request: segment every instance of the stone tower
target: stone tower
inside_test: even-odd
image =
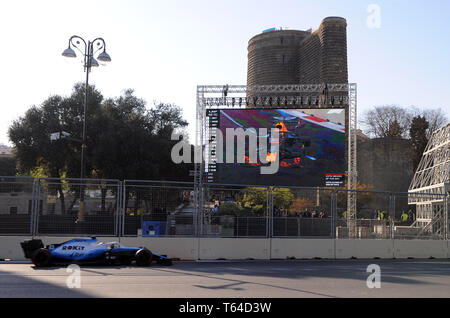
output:
[[[346,20],[340,17],[328,17],[323,19],[318,29],[313,32],[309,31],[289,30],[277,30],[260,34],[255,36],[249,40],[248,49],[248,62],[247,85],[274,85],[297,84],[317,84],[328,83],[333,84],[348,83],[347,59]]]

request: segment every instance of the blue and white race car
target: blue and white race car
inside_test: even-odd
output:
[[[172,265],[172,261],[165,256],[152,253],[151,251],[144,247],[134,248],[126,247],[118,242],[103,243],[94,238],[77,238],[58,244],[52,244],[45,247],[42,241],[38,239],[34,239],[21,242],[21,246],[24,252],[26,258],[31,259],[33,263],[36,267],[43,267],[52,265],[67,264],[94,264],[117,265],[130,265],[133,261],[138,266],[149,266],[154,261],[159,264],[164,265]]]

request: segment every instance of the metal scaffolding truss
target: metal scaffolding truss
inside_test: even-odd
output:
[[[448,237],[448,202],[447,198],[450,187],[450,124],[447,125],[435,131],[429,141],[425,149],[422,157],[409,188],[409,204],[415,204],[417,213],[416,224],[423,227],[422,231],[426,231],[436,235]]]
[[[227,107],[238,108],[257,107],[266,108],[270,107],[289,108],[347,108],[347,131],[348,141],[347,154],[348,158],[347,185],[348,190],[357,190],[357,164],[356,160],[357,146],[356,138],[357,124],[357,87],[355,83],[348,84],[312,84],[290,85],[203,85],[197,86],[196,133],[195,137],[197,157],[201,156],[208,143],[208,134],[206,122],[206,110],[210,108]],[[204,200],[204,179],[205,163],[202,159],[200,163],[195,163],[194,181],[195,185],[196,213],[198,217]],[[347,218],[350,237],[355,237],[356,203],[356,192],[348,191],[347,204]]]
[[[199,96],[205,107],[209,106],[214,107],[222,106],[227,107],[271,107],[269,106],[290,107],[321,108],[337,108],[346,107],[349,103],[349,97],[347,93],[351,90],[356,89],[356,84],[310,84],[306,85],[255,85],[251,86],[239,85],[219,85],[197,86],[197,99]]]
[[[347,186],[349,190],[356,190],[357,186],[357,95],[356,84],[352,84],[349,89],[348,126],[348,167]],[[357,197],[356,191],[349,191],[347,197],[347,208],[348,212],[347,219],[347,225],[349,229],[349,235],[352,239],[356,237],[356,219]]]
[[[422,191],[428,189],[433,188],[442,190],[444,183],[449,182],[450,178],[450,124],[448,124],[434,132],[425,149],[422,157],[409,189],[412,192]]]

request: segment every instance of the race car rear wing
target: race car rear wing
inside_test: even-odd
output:
[[[35,251],[41,248],[44,248],[44,244],[43,244],[42,240],[38,239],[34,239],[30,240],[27,240],[20,243],[23,250],[26,258],[31,259],[32,256]]]

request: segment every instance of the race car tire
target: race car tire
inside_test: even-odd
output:
[[[36,267],[44,267],[49,265],[50,264],[51,256],[50,251],[44,248],[40,248],[34,252],[31,259],[33,263]]]
[[[148,266],[151,264],[153,256],[151,252],[149,250],[145,249],[140,249],[140,250],[136,252],[136,257],[135,255],[136,261],[136,265],[139,266]]]

